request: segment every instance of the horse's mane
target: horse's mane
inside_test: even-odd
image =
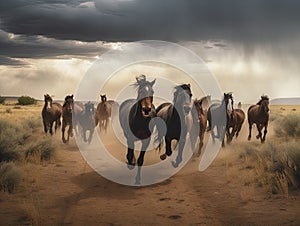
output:
[[[261,105],[261,103],[265,100],[267,100],[268,102],[269,98],[267,95],[263,95],[262,97],[261,95],[261,98],[257,103],[256,105]]]
[[[190,84],[180,84],[182,85],[178,85],[174,87],[174,91],[175,89],[173,96],[173,103],[175,103],[177,99],[178,95],[181,90],[187,90],[191,91],[190,88]]]
[[[63,106],[64,108],[66,106],[68,99],[73,99],[73,95],[67,95],[65,98]]]

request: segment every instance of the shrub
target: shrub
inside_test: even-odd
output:
[[[51,138],[46,138],[44,139],[43,139],[30,146],[25,152],[25,159],[29,159],[32,157],[38,157],[40,161],[44,161],[49,160],[55,155],[56,147],[53,143]]]
[[[22,133],[21,132],[21,128],[15,125],[11,124],[7,122],[2,119],[1,121],[0,119],[0,129],[1,127],[0,134],[0,162],[7,161],[14,161],[19,159],[20,158],[20,154],[18,151],[18,145],[24,143],[24,138]]]
[[[0,163],[0,190],[7,191],[11,194],[14,190],[20,183],[23,177],[22,172],[19,168],[16,167],[14,163]]]
[[[1,96],[0,97],[0,104],[4,104],[6,99],[7,98],[5,98]]]
[[[300,114],[290,114],[286,116],[278,120],[278,121],[275,125],[274,131],[275,129],[275,134],[280,137],[283,136],[288,137],[286,136],[295,137],[300,137]]]
[[[27,105],[36,104],[37,101],[33,98],[28,96],[22,96],[18,98],[18,104],[23,105]]]

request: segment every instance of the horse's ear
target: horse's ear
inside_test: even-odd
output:
[[[190,88],[192,86],[189,84],[186,85]]]
[[[151,87],[153,87],[154,83],[155,85],[156,79],[155,79],[151,82],[150,83]]]
[[[75,96],[72,94],[71,97],[72,98]]]

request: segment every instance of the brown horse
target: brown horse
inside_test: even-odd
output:
[[[62,141],[66,144],[69,140],[70,135],[72,138],[73,134],[72,115],[73,108],[74,106],[74,102],[73,95],[69,95],[65,97],[65,100],[63,105],[62,118],[63,118],[62,123]],[[67,126],[69,126],[67,136],[67,140],[65,137],[65,130]]]
[[[199,100],[195,99],[194,101],[194,105],[197,111],[198,120],[200,129],[199,130],[199,137],[200,141],[199,144],[199,148],[196,154],[196,156],[200,156],[201,152],[201,150],[203,146],[204,135],[207,127],[207,113],[203,108],[203,101],[206,100],[206,97],[204,97]]]
[[[52,129],[54,121],[55,123],[55,132],[61,126],[61,122],[60,120],[62,112],[62,108],[61,104],[57,103],[53,103],[53,101],[50,95],[49,94],[45,94],[44,97],[44,106],[42,110],[42,115],[44,128],[44,132],[47,133],[49,129],[49,133],[52,135],[53,135],[53,131]]]
[[[228,118],[226,135],[228,144],[231,143],[232,140],[234,136],[235,135],[237,139],[238,136],[245,119],[245,114],[242,109],[235,109],[232,111],[228,112],[229,114]]]
[[[256,138],[261,140],[261,143],[264,143],[266,137],[268,124],[269,116],[269,98],[266,96],[261,96],[261,100],[255,105],[250,106],[248,110],[248,117],[249,129],[249,133],[248,140],[252,139],[251,138],[251,134],[252,124],[255,123],[257,127],[258,132],[258,136],[257,134]],[[262,132],[261,131],[263,128],[264,126],[264,136],[262,136]]]
[[[99,122],[99,124],[100,132],[103,128],[106,132],[109,122],[109,120],[111,116],[112,104],[115,102],[113,101],[107,101],[107,98],[105,94],[104,95],[100,95],[101,99],[101,101],[98,105],[96,110],[95,119],[95,125],[97,126]]]

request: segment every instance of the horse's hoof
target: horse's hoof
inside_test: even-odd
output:
[[[172,166],[175,168],[177,168],[179,164],[180,163],[178,163],[174,161],[172,161]]]
[[[136,165],[132,164],[127,163],[127,167],[129,170],[133,170],[135,166]]]
[[[261,137],[258,135],[257,134],[256,139],[259,139]]]
[[[160,154],[160,159],[163,160],[165,160],[167,156],[166,154],[162,154],[161,156]]]
[[[249,137],[248,135],[248,141],[252,140],[251,139],[250,135]]]

